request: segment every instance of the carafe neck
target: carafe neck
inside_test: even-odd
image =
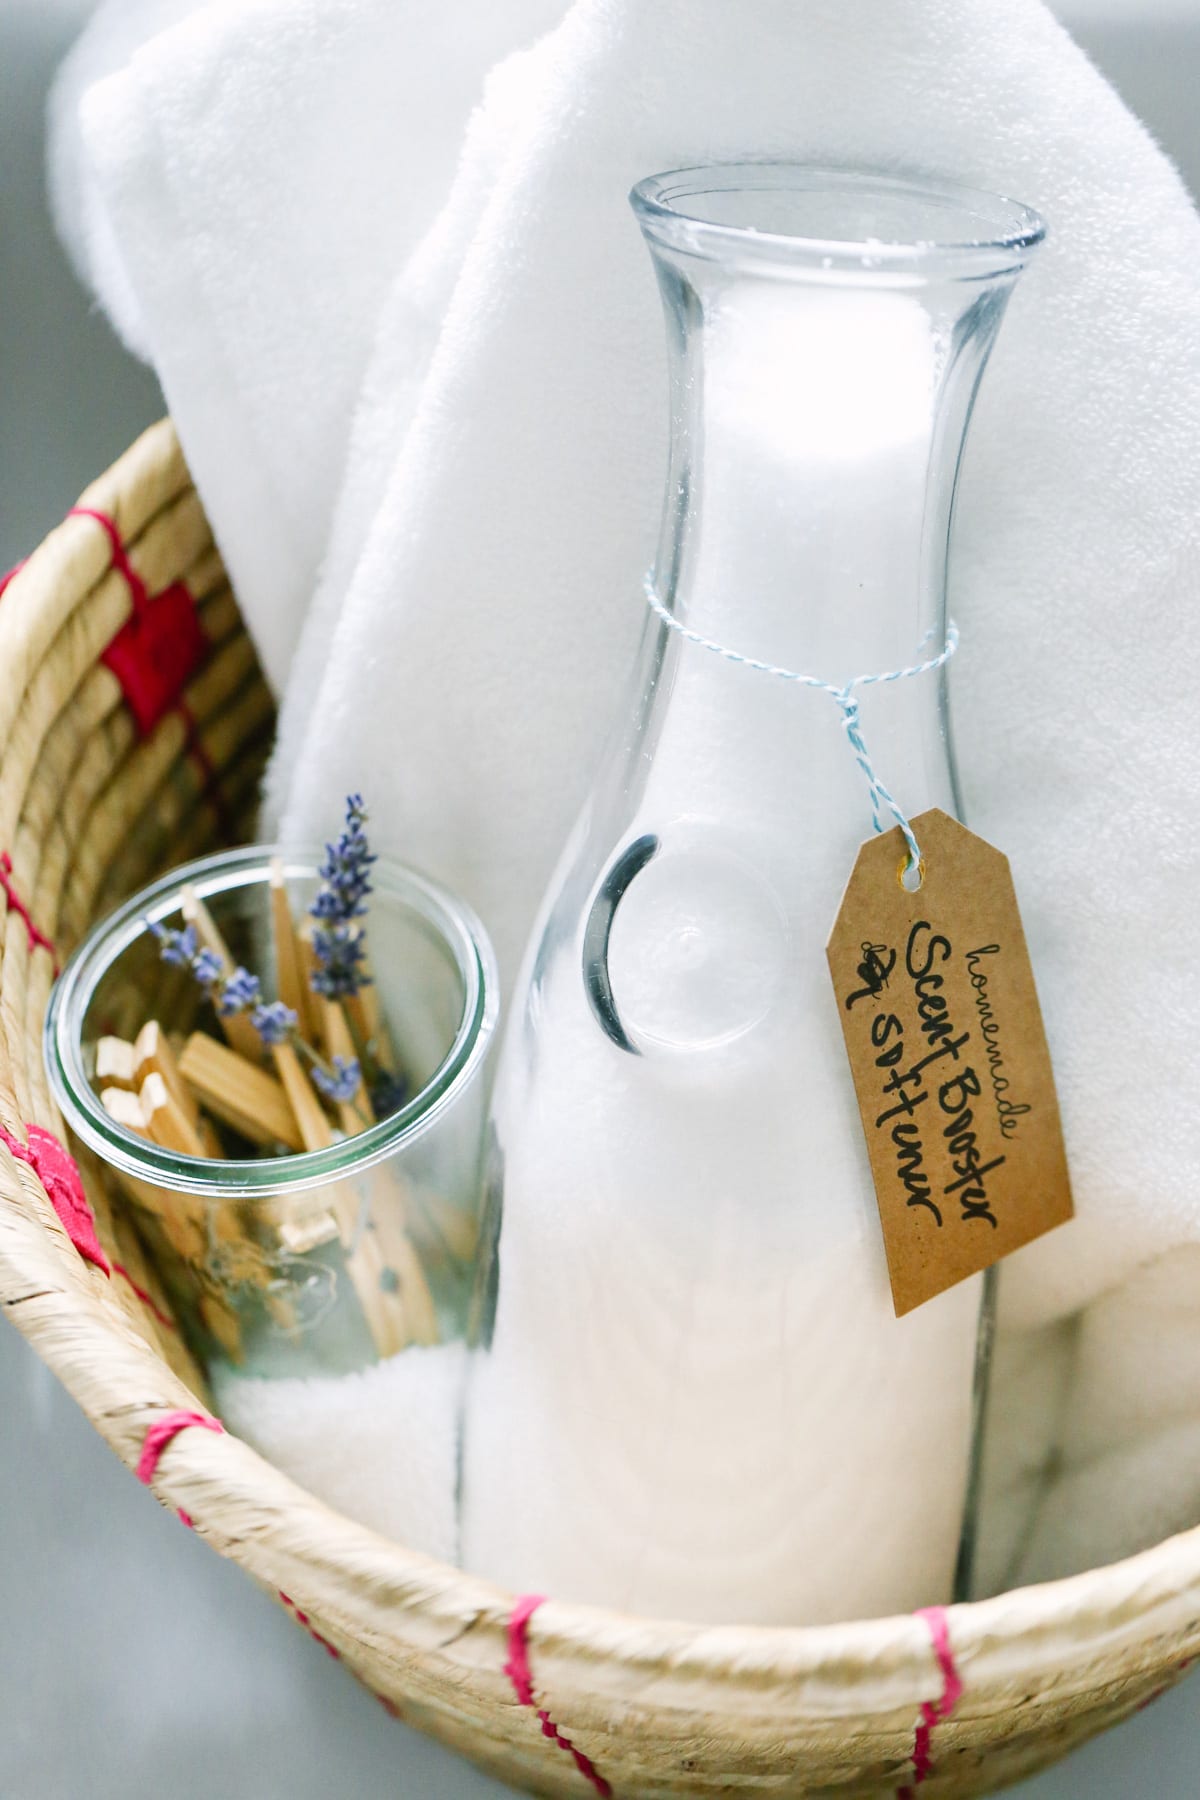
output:
[[[851,177],[813,177],[813,188],[773,186],[772,165],[759,165],[741,188],[746,171],[697,171],[699,192],[673,199],[682,216],[664,205],[640,210],[665,302],[668,327],[672,431],[670,475],[655,577],[662,600],[687,626],[744,654],[842,683],[857,674],[901,668],[945,641],[946,560],[957,476],[974,393],[1023,258],[1008,241],[938,250],[916,238],[873,245],[778,237],[752,223],[783,208],[846,219],[894,217],[894,230],[921,217],[921,192]]]

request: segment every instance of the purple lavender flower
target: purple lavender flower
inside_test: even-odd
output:
[[[218,1013],[223,1017],[228,1017],[258,1006],[261,1000],[261,986],[258,978],[243,967],[238,967],[225,981],[216,1003]]]
[[[149,929],[158,942],[161,960],[171,965],[182,968],[191,967],[197,954],[198,944],[196,928],[189,924],[181,930],[174,930],[154,921],[146,920]]]
[[[318,922],[312,938],[317,965],[309,982],[314,992],[329,998],[354,997],[370,980],[362,968],[365,952],[361,929],[353,922],[367,915],[366,899],[372,891],[368,874],[376,858],[370,851],[365,830],[368,815],[360,794],[347,796],[345,829],[336,843],[326,845],[326,855],[320,871],[321,885],[309,913]]]
[[[361,1070],[357,1058],[335,1055],[332,1059],[332,1068],[328,1071],[316,1065],[312,1070],[312,1080],[316,1087],[330,1100],[344,1103],[352,1101],[357,1093],[361,1082]]]
[[[251,1015],[251,1022],[266,1047],[275,1047],[285,1042],[298,1023],[296,1012],[281,1001],[256,1004]]]
[[[196,953],[191,963],[192,973],[199,984],[207,991],[211,991],[223,977],[223,964],[219,955],[210,948],[204,947]]]
[[[352,996],[371,981],[361,966],[366,953],[360,930],[348,924],[338,924],[325,928],[317,928],[312,935],[312,943],[317,965],[311,973],[310,986],[315,993],[331,999]]]
[[[310,910],[313,917],[327,924],[343,924],[366,914],[365,900],[370,893],[369,868],[378,859],[370,852],[365,830],[368,815],[360,795],[347,796],[345,829],[335,844],[326,844],[326,855],[320,871],[322,885]]]

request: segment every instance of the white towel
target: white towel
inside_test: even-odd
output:
[[[969,820],[1012,856],[1055,1058],[1080,1216],[1004,1270],[1006,1329],[1046,1334],[1013,1344],[1000,1365],[1037,1382],[1050,1343],[1067,1416],[1098,1419],[1145,1285],[1116,1290],[1137,1268],[1200,1238],[1200,1115],[1187,1104],[1200,1061],[1189,1019],[1193,898],[1200,889],[1194,711],[1200,648],[1189,626],[1200,583],[1200,224],[1174,170],[1038,0],[690,0],[577,0],[557,32],[494,76],[447,202],[397,229],[371,289],[381,322],[369,364],[364,333],[326,435],[304,408],[305,345],[333,349],[329,297],[291,282],[285,316],[272,257],[255,256],[250,214],[209,207],[195,233],[217,264],[235,247],[244,281],[243,395],[221,394],[238,427],[262,392],[297,444],[268,432],[294,508],[273,508],[272,580],[289,554],[312,576],[330,516],[330,469],[349,438],[353,376],[368,369],[326,574],[284,707],[270,815],[303,838],[322,834],[351,787],[370,791],[380,844],[458,885],[486,917],[510,976],[544,884],[584,792],[643,620],[638,577],[654,545],[665,448],[664,359],[658,301],[624,190],[646,171],[725,156],[777,155],[950,176],[1011,194],[1046,213],[1052,237],[1017,291],[984,387],[964,472],[951,576],[963,643],[952,681]],[[1129,1450],[1120,1510],[1110,1504],[1116,1462],[1072,1460],[1071,1506],[1107,1526],[1106,1553],[1135,1548],[1161,1520],[1149,1481],[1188,1497],[1200,1450],[1153,1419],[1157,1452],[1138,1459],[1146,1423],[1131,1406],[1112,1425]],[[264,647],[283,637],[248,535],[263,516],[212,465],[230,445],[198,389],[163,366],[168,392],[247,606]],[[101,171],[121,159],[99,143],[98,120],[111,104],[114,140],[130,143],[122,178],[104,177],[110,227],[148,323],[169,282],[136,256],[149,221],[161,246],[164,214],[143,190],[153,163],[114,76],[84,97],[85,139]],[[1022,1523],[1060,1411],[1016,1376],[1002,1380],[993,1479],[1015,1501],[997,1563],[1022,1563]],[[176,60],[171,103],[194,123],[212,62]],[[204,20],[273,12],[312,22],[312,6],[207,8],[149,48],[158,52]],[[1069,1317],[1104,1294],[1092,1353],[1071,1364]],[[1170,1348],[1145,1331],[1138,1379],[1168,1384]],[[231,107],[219,115],[244,153],[269,135]],[[272,381],[272,331],[293,350],[294,392]],[[1200,1314],[1166,1262],[1183,1337],[1200,1330]],[[262,184],[294,195],[297,180],[283,153]],[[177,136],[183,169],[206,161]],[[1052,1493],[1038,1532],[1054,1530]],[[299,477],[321,455],[322,481]]]
[[[1098,74],[1036,0],[878,0],[807,7],[581,0],[555,37],[500,85],[507,116],[513,78],[527,94],[481,207],[477,167],[469,166],[439,228],[448,305],[426,374],[394,440],[391,478],[319,667],[320,687],[291,690],[274,784],[289,829],[308,836],[361,766],[361,743],[396,745],[380,815],[389,838],[463,887],[487,915],[509,972],[583,790],[641,623],[638,576],[654,541],[664,440],[661,320],[624,188],[648,169],[750,151],[950,173],[1036,204],[1051,221],[1051,241],[1017,292],[982,396],[963,483],[952,576],[963,645],[953,684],[970,820],[1013,857],[1055,1053],[1081,1219],[1005,1271],[1007,1315],[1034,1328],[1063,1317],[1199,1226],[1200,1117],[1181,1103],[1198,1060],[1186,1000],[1192,898],[1200,886],[1190,714],[1200,659],[1188,623],[1196,596],[1200,498],[1200,225],[1177,176]],[[996,1410],[1029,1422],[1025,1453],[1034,1463],[1031,1402],[1002,1391]],[[405,318],[406,273],[388,315]]]
[[[99,8],[61,72],[51,104],[51,185],[60,229],[83,276],[95,287],[129,345],[154,362],[270,680],[282,689],[324,553],[355,408],[382,302],[410,249],[435,218],[453,176],[464,126],[490,63],[560,16],[560,0],[454,0],[358,0],[351,6],[296,0],[109,0]]]

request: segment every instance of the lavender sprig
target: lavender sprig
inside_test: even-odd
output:
[[[183,968],[193,968],[198,949],[198,939],[195,926],[188,924],[181,931],[166,927],[159,922],[146,919],[145,923],[158,942],[161,960],[172,966]]]
[[[317,965],[309,982],[315,993],[333,999],[355,996],[371,980],[362,967],[365,953],[361,929],[353,922],[367,916],[366,900],[372,890],[369,878],[370,867],[377,859],[370,851],[365,829],[368,815],[360,794],[347,796],[345,828],[336,843],[326,844],[326,855],[320,871],[321,885],[309,912],[318,925],[311,938]]]
[[[357,1058],[334,1055],[330,1069],[316,1064],[312,1069],[312,1081],[322,1094],[334,1102],[343,1103],[352,1102],[357,1094],[361,1083],[361,1069]]]
[[[210,948],[204,947],[198,951],[192,961],[191,968],[196,980],[209,993],[223,978],[224,966],[219,955]]]
[[[349,1009],[356,1055],[336,1055],[327,1063],[300,1034],[298,1014],[282,1001],[265,1001],[260,979],[242,965],[230,970],[227,957],[200,943],[196,925],[188,923],[178,931],[148,920],[144,921],[157,940],[163,961],[189,971],[224,1021],[245,1014],[267,1051],[289,1044],[307,1061],[315,1087],[328,1102],[353,1106],[369,1124],[368,1096],[376,1117],[385,1117],[402,1106],[408,1092],[402,1079],[389,1075],[380,1065],[370,1040],[362,1041],[363,1023],[355,1009]],[[315,923],[311,937],[315,963],[309,976],[311,991],[330,1000],[355,999],[372,978],[366,972],[366,943],[363,925],[372,888],[369,871],[376,860],[366,837],[367,811],[359,794],[347,796],[344,828],[336,842],[326,845],[318,892],[309,910]]]
[[[297,1026],[298,1020],[296,1012],[281,1001],[257,1004],[251,1014],[251,1022],[266,1047],[271,1048],[281,1045],[289,1039]]]
[[[365,829],[368,815],[360,794],[347,796],[345,828],[336,843],[326,844],[326,854],[320,870],[321,886],[309,912],[321,923],[345,924],[366,914],[365,900],[372,890],[369,878],[369,868],[377,859],[370,851]]]
[[[147,919],[146,924],[159,942],[161,959],[175,966],[189,969],[200,986],[213,1001],[220,1016],[225,1019],[247,1012],[266,1049],[280,1046],[290,1038],[298,1023],[297,1013],[282,1002],[263,1002],[260,979],[241,965],[226,977],[221,957],[211,949],[199,946],[195,926],[188,925],[178,932]]]
[[[371,979],[361,967],[366,953],[361,933],[356,927],[340,924],[326,929],[317,929],[312,936],[312,944],[317,966],[311,971],[310,986],[316,994],[332,999],[355,996]]]
[[[218,1013],[225,1019],[245,1011],[257,1008],[262,1001],[260,980],[240,965],[225,981],[216,1002]]]

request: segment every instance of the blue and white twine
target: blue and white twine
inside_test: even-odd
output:
[[[840,709],[846,734],[869,789],[875,832],[882,832],[881,807],[889,811],[902,831],[910,855],[905,873],[921,870],[921,852],[908,817],[875,770],[864,741],[855,689],[891,683],[936,671],[947,663],[958,647],[959,635],[954,621],[949,622],[945,644],[939,654],[923,662],[893,671],[860,675],[841,686],[810,674],[791,670],[743,654],[703,635],[674,616],[659,596],[652,572],[644,577],[644,591],[650,607],[664,625],[690,643],[710,651],[732,663],[801,686],[830,694]]]

